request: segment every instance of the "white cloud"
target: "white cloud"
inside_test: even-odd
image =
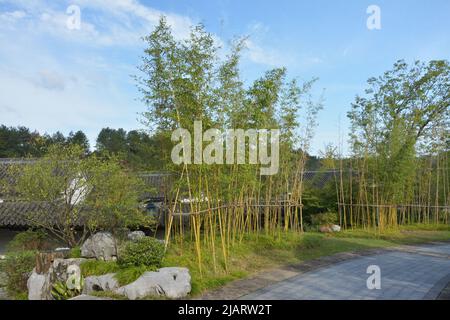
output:
[[[188,17],[168,12],[165,12],[152,8],[143,5],[137,1],[133,0],[78,0],[73,2],[85,8],[92,8],[111,13],[117,16],[119,16],[125,19],[126,24],[131,25],[138,19],[140,23],[146,25],[148,27],[156,26],[162,14],[166,16],[168,24],[172,27],[175,37],[180,38],[185,38],[189,35],[190,27],[195,23]]]
[[[323,63],[323,58],[304,53],[284,51],[280,50],[274,42],[275,37],[271,34],[270,28],[260,22],[254,22],[248,25],[247,30],[248,38],[245,43],[247,49],[243,56],[251,62],[271,67],[307,68],[319,64]]]
[[[270,28],[260,22],[251,22],[247,27],[247,35],[248,37],[245,41],[246,50],[244,53],[244,57],[254,63],[268,66],[273,67],[277,67],[286,66],[292,62],[290,58],[286,54],[281,52],[266,44],[267,42],[267,36],[270,31]]]
[[[36,83],[39,86],[52,90],[63,90],[66,86],[66,80],[63,75],[60,74],[51,70],[49,70],[43,69],[45,70],[40,70],[38,73],[38,77]]]
[[[21,19],[27,16],[27,15],[24,11],[18,10],[15,11],[7,12],[0,14],[0,18],[3,19],[9,20],[11,21]]]
[[[59,130],[67,133],[71,130],[77,130],[81,129],[86,132],[93,144],[100,129],[105,126],[131,128],[136,127],[135,115],[140,107],[135,101],[129,101],[127,96],[120,93],[116,93],[110,88],[93,88],[82,83],[72,86],[65,85],[64,89],[52,87],[63,85],[58,81],[71,81],[64,78],[57,78],[61,75],[48,71],[44,72],[48,86],[36,85],[33,79],[22,77],[17,74],[1,71],[0,76],[0,88],[9,94],[2,95],[2,101],[0,105],[1,123],[10,126],[24,125],[38,131],[53,133]],[[108,100],[104,99],[105,95],[112,98]]]
[[[244,55],[251,61],[258,64],[269,65],[267,66],[275,67],[286,66],[287,60],[283,55],[270,48],[264,48],[256,43],[250,39],[245,40],[245,44],[247,51]]]
[[[193,21],[188,17],[147,7],[134,0],[73,0],[57,7],[54,2],[46,1],[38,1],[34,2],[3,0],[17,7],[16,11],[3,13],[0,17],[3,25],[0,25],[0,29],[10,29],[13,25],[20,23],[19,19],[28,16],[28,23],[21,26],[28,32],[39,34],[50,34],[67,40],[83,42],[87,44],[101,46],[135,46],[141,43],[140,37],[148,33],[158,22],[162,15],[166,16],[168,23],[172,27],[175,37],[180,38],[188,37]],[[81,28],[77,30],[69,30],[66,25],[69,15],[65,13],[69,4],[79,5],[81,12]],[[93,15],[96,21],[91,20]]]
[[[81,129],[87,133],[92,143],[101,128],[106,126],[130,129],[137,127],[136,113],[145,109],[141,103],[135,100],[139,95],[129,75],[135,72],[134,65],[138,59],[142,44],[140,37],[149,33],[158,22],[161,15],[165,15],[177,38],[186,38],[195,22],[189,17],[148,7],[135,0],[74,0],[59,2],[39,0],[34,1],[16,0],[0,0],[0,3],[7,3],[15,10],[0,13],[0,88],[2,88],[2,98],[0,104],[1,124],[12,125],[24,125],[42,132],[68,131]],[[269,30],[266,26],[256,23],[248,28],[251,38],[247,42],[248,49],[244,54],[247,61],[266,66],[287,66],[293,63],[292,57],[286,53],[266,45],[265,35]],[[79,5],[81,9],[81,30],[69,30],[66,24],[67,20],[66,7],[72,4]],[[218,35],[213,35],[217,44],[226,47],[225,43]]]

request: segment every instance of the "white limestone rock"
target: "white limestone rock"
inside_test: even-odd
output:
[[[188,268],[168,267],[170,268],[162,268],[155,272],[146,272],[134,282],[122,287],[118,288],[115,292],[122,295],[125,295],[128,299],[133,300],[146,297],[147,296],[165,296],[174,299],[182,298],[188,295],[191,290],[191,277]]]
[[[82,257],[87,258],[95,258],[99,260],[112,261],[117,257],[116,242],[114,238],[111,233],[105,232],[98,232],[87,239],[83,244],[81,248],[81,253]]]
[[[89,276],[84,279],[84,284],[83,293],[88,295],[96,291],[113,291],[119,288],[119,284],[115,277],[115,273],[110,273],[105,275],[97,276]]]

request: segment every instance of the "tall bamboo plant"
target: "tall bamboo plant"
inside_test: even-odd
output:
[[[212,35],[201,25],[193,26],[188,39],[180,40],[175,39],[166,21],[163,17],[152,33],[144,39],[147,45],[140,68],[141,74],[136,80],[148,109],[143,114],[143,120],[153,131],[168,135],[177,128],[184,128],[193,133],[194,120],[202,120],[203,131],[212,128],[223,129],[281,129],[279,174],[272,176],[261,176],[259,164],[249,164],[250,153],[245,154],[245,164],[212,164],[198,163],[175,165],[167,158],[166,168],[176,173],[178,178],[167,198],[169,211],[166,221],[166,246],[175,242],[181,249],[186,241],[194,244],[200,269],[204,255],[212,256],[214,269],[223,264],[227,270],[230,248],[245,240],[246,236],[262,234],[271,237],[279,237],[283,230],[303,230],[301,208],[302,192],[302,178],[317,113],[321,107],[321,103],[315,103],[309,93],[315,80],[300,85],[297,80],[288,80],[286,68],[277,68],[268,71],[246,88],[241,78],[239,64],[242,52],[245,48],[246,38],[233,40],[225,58],[221,60],[219,52],[224,49],[217,46]],[[299,123],[299,112],[302,108],[306,112],[305,123]],[[246,141],[246,150],[250,149],[250,141]],[[173,145],[166,145],[167,150],[171,149]],[[197,150],[190,150],[193,155]]]

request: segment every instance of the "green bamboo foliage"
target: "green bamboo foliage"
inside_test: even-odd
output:
[[[449,208],[448,197],[449,182],[448,178],[449,170],[448,156],[449,152],[450,68],[448,61],[432,61],[427,64],[419,62],[409,65],[402,61],[398,61],[392,70],[377,78],[371,78],[368,82],[370,88],[366,91],[366,97],[357,97],[349,116],[352,124],[351,137],[353,154],[346,164],[347,179],[341,174],[340,183],[339,208],[352,227],[376,228],[380,231],[403,224],[419,223],[430,224],[448,223]]]
[[[166,168],[177,173],[177,181],[167,200],[169,212],[166,221],[166,246],[175,244],[182,249],[187,241],[194,244],[200,270],[205,256],[211,257],[215,271],[221,265],[228,269],[231,248],[251,236],[263,235],[279,239],[282,233],[292,230],[299,232],[303,230],[302,211],[303,175],[310,141],[314,130],[316,116],[321,107],[321,101],[315,102],[309,93],[315,80],[300,84],[295,80],[288,80],[286,68],[278,68],[268,71],[246,89],[240,76],[239,63],[246,39],[237,39],[231,43],[229,53],[224,59],[220,59],[219,50],[212,37],[201,25],[193,27],[189,40],[175,40],[166,21],[163,17],[158,26],[145,40],[147,44],[141,67],[142,77],[136,78],[148,110],[143,115],[143,119],[153,131],[169,135],[175,128],[184,128],[193,133],[193,120],[202,120],[203,130],[211,128],[226,129],[281,129],[280,154],[280,166],[278,174],[273,176],[260,176],[260,165],[249,164],[192,164],[174,165],[170,159],[166,159]],[[306,114],[304,123],[300,123],[300,111]],[[168,151],[164,154],[170,154],[171,145],[166,145]],[[246,154],[247,163],[250,154]]]

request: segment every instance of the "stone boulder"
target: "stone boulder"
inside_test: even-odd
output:
[[[27,282],[28,294],[28,300],[53,300],[51,293],[53,282],[52,284],[51,277],[51,273],[38,274],[34,269]]]
[[[338,225],[332,225],[331,228],[332,231],[335,232],[339,232],[341,231],[341,227]]]
[[[132,241],[136,241],[145,237],[146,236],[144,232],[142,231],[134,231],[129,233],[128,232],[127,238]]]
[[[105,232],[98,232],[87,239],[83,244],[81,248],[81,253],[82,257],[87,258],[95,258],[99,260],[104,260],[106,261],[115,260],[117,255],[116,245],[116,241],[111,233]]]
[[[74,265],[79,267],[82,262],[87,260],[82,258],[76,258],[72,259],[55,259],[46,273],[38,273],[35,267],[27,281],[28,295],[28,300],[53,300],[51,293],[52,288],[55,283],[59,281],[64,282],[68,281],[68,268]]]
[[[103,275],[99,276],[89,276],[84,279],[84,284],[83,293],[88,295],[96,291],[113,291],[119,288],[119,282],[114,278],[115,274],[113,273]]]
[[[187,268],[170,267],[168,268],[162,268],[155,272],[146,272],[134,282],[122,287],[118,288],[115,292],[122,295],[125,295],[128,299],[133,300],[146,297],[147,296],[165,296],[174,299],[185,297],[191,290],[191,277]]]
[[[55,282],[59,281],[66,282],[68,278],[68,274],[67,271],[69,267],[70,266],[74,265],[78,267],[80,267],[81,263],[87,260],[83,258],[73,258],[71,259],[55,259],[53,263],[49,272],[52,276],[52,281]]]
[[[83,294],[69,299],[67,300],[113,300],[112,298],[106,297],[99,297]]]

